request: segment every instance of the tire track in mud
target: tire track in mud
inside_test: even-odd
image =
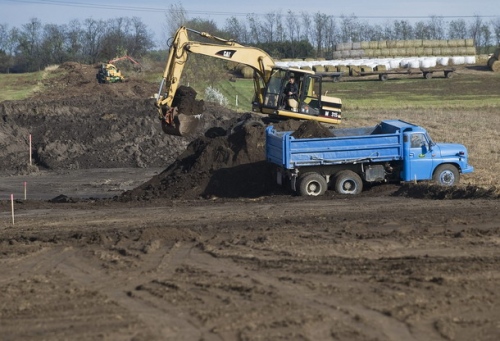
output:
[[[236,278],[249,286],[261,286],[273,288],[282,301],[293,302],[298,306],[308,307],[318,312],[328,320],[314,325],[314,328],[308,328],[308,336],[313,340],[330,339],[334,332],[330,326],[341,324],[344,328],[358,331],[362,330],[367,338],[390,340],[415,340],[407,325],[367,307],[353,305],[331,297],[327,298],[311,289],[306,285],[302,285],[296,282],[280,280],[280,274],[272,275],[268,273],[249,270],[236,264],[229,258],[214,257],[213,255],[198,248],[193,248],[184,260],[185,264],[203,269],[214,274],[220,274],[222,268],[225,276]],[[302,295],[297,295],[298,291]]]
[[[159,271],[163,275],[171,273],[174,268],[170,265],[182,262],[191,248],[175,245],[172,247],[164,246],[147,255],[134,272],[130,269],[124,273],[117,271],[110,272],[94,261],[89,259],[88,252],[70,247],[59,247],[47,248],[23,258],[8,262],[10,271],[4,272],[8,279],[23,277],[27,278],[54,272],[60,272],[79,286],[88,290],[98,292],[116,303],[144,324],[148,329],[139,335],[149,340],[200,340],[204,331],[202,327],[188,317],[180,316],[176,313],[172,314],[175,309],[163,301],[159,304],[142,295],[134,289],[146,281],[158,278]]]

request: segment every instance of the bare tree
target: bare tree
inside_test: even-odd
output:
[[[237,17],[230,17],[230,18],[226,20],[225,28],[224,29],[227,33],[227,34],[232,36],[226,38],[230,38],[235,40],[241,43],[246,43],[248,40],[248,32],[244,23],[236,18]]]
[[[500,17],[499,17],[492,21],[493,33],[495,41],[495,45],[500,46]]]
[[[276,13],[268,13],[264,15],[264,21],[261,26],[262,38],[263,41],[269,43],[274,42],[275,40],[276,17]]]
[[[312,35],[313,39],[313,44],[316,48],[316,56],[323,57],[323,49],[327,46],[327,41],[326,37],[327,37],[326,29],[328,28],[329,16],[321,12],[317,12],[314,16],[314,21],[313,26],[314,34]]]
[[[171,39],[177,30],[180,26],[184,26],[188,19],[187,13],[181,3],[171,4],[165,14],[166,19],[164,25],[163,25],[165,29],[165,33],[160,39],[163,48],[168,47],[169,40]]]
[[[467,24],[465,20],[463,19],[456,19],[458,20],[453,20],[449,22],[448,27],[448,35],[449,39],[466,39],[468,35],[467,30]]]
[[[39,55],[41,45],[42,31],[42,24],[40,20],[36,18],[32,18],[29,23],[22,25],[19,37],[19,48],[20,52],[23,57],[24,61],[22,64],[24,64],[27,70],[34,71],[41,69],[41,61]]]
[[[481,27],[483,26],[483,22],[482,18],[478,15],[475,15],[473,20],[469,27],[469,37],[473,37],[471,38],[474,39],[475,45],[476,47],[480,46],[481,34]]]

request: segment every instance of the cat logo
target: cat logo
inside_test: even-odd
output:
[[[216,55],[221,56],[227,58],[232,58],[232,57],[236,51],[237,50],[221,50],[216,53]]]

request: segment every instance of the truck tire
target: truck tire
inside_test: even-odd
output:
[[[354,172],[349,170],[345,170],[338,172],[335,176],[334,184],[336,192],[340,194],[349,194],[353,195],[361,193],[363,188],[363,184],[362,180],[360,176]]]
[[[388,79],[388,75],[386,74],[380,74],[379,76],[379,80],[382,81],[386,81]]]
[[[298,189],[301,196],[321,196],[326,192],[327,188],[327,182],[324,177],[317,173],[307,173],[302,176],[299,179]]]
[[[458,184],[460,180],[460,174],[458,170],[454,165],[448,164],[444,164],[437,167],[434,173],[433,177],[433,181],[438,184],[444,186],[452,186]]]

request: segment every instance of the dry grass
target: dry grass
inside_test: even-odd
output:
[[[470,174],[463,175],[461,183],[487,188],[496,187],[496,192],[500,195],[500,178],[499,174],[500,164],[500,108],[483,109],[479,112],[474,110],[457,110],[447,109],[425,110],[373,110],[368,112],[364,110],[352,111],[345,115],[342,126],[347,127],[372,126],[385,119],[400,119],[425,127],[435,142],[463,143],[469,150],[469,163],[475,167],[475,171]]]

